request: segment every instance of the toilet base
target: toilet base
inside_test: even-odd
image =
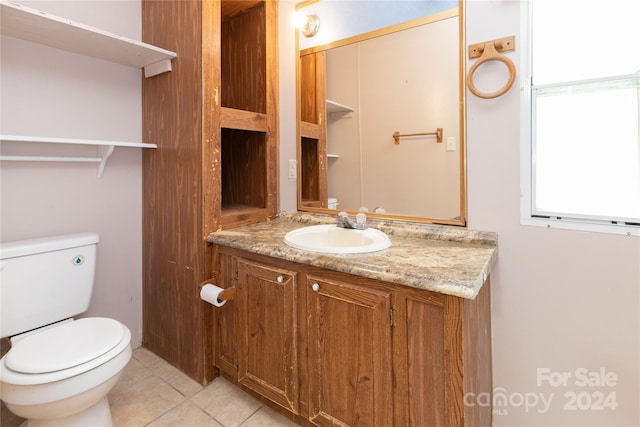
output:
[[[131,347],[128,343],[125,348],[107,362],[91,370],[64,380],[51,383],[28,385],[18,385],[2,382],[2,397],[5,405],[9,411],[20,417],[28,420],[26,426],[33,427],[113,427],[107,396],[117,382],[131,356]],[[86,389],[93,384],[98,384],[93,387]]]
[[[33,419],[25,421],[20,427],[84,427],[88,426],[97,427],[113,427],[113,424],[107,397],[106,396],[94,405],[79,413],[74,414],[67,417],[46,420],[40,419]]]

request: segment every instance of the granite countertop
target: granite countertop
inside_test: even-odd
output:
[[[212,243],[281,259],[426,290],[472,299],[477,295],[497,257],[497,233],[474,231],[458,227],[367,219],[368,226],[385,232],[391,240],[391,247],[381,251],[363,254],[326,254],[309,252],[293,248],[284,243],[284,237],[287,232],[304,226],[336,222],[336,216],[294,212],[280,214],[276,219],[256,224],[211,233],[206,240]]]

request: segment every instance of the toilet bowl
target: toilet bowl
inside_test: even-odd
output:
[[[90,302],[94,283],[96,260],[96,248],[100,238],[96,232],[40,238],[0,244],[0,338],[10,337],[12,347],[0,361],[0,398],[11,412],[26,419],[26,427],[113,427],[107,396],[131,358],[131,334],[128,328],[116,320],[102,317],[87,317],[74,320],[76,316],[87,311]]]
[[[80,426],[113,426],[106,395],[115,384],[131,356],[130,331],[122,324],[112,319],[102,318],[82,318],[32,333],[17,342],[2,359],[0,365],[0,382],[2,399],[9,410],[20,417],[27,418],[29,427]]]

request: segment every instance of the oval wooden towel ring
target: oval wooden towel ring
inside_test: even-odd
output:
[[[515,81],[516,71],[515,66],[511,60],[507,57],[499,54],[496,49],[494,42],[486,42],[480,58],[470,67],[467,79],[467,83],[470,91],[477,96],[484,99],[491,99],[501,96],[509,90]],[[505,64],[509,71],[509,78],[505,86],[495,92],[487,93],[481,92],[475,88],[473,81],[473,75],[480,65],[493,60],[499,61]]]

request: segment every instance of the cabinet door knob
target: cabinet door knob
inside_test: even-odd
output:
[[[320,285],[317,283],[313,283],[312,285],[312,289],[314,292],[318,292],[320,288]]]
[[[279,275],[276,280],[277,280],[278,283],[283,283],[284,281],[284,277],[281,275]]]

